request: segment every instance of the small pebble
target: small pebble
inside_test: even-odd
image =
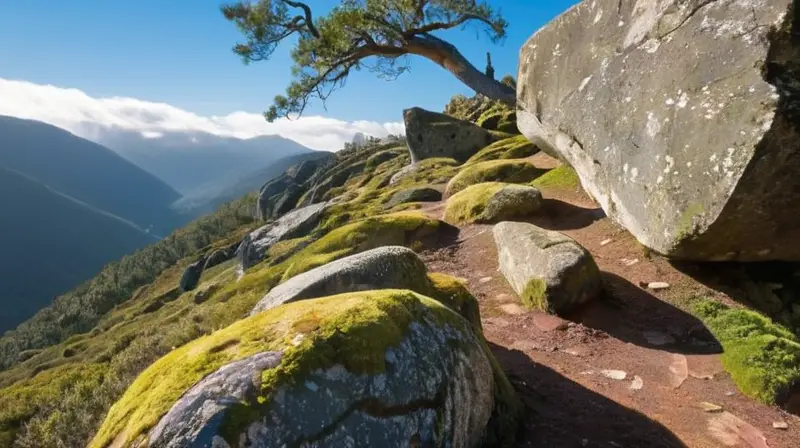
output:
[[[735,394],[735,392],[731,391],[728,392],[727,391],[725,395],[731,397],[729,396],[734,396]]]
[[[634,379],[629,387],[632,390],[641,390],[643,387],[643,382],[642,378],[635,374]]]
[[[788,429],[788,423],[785,421],[777,421],[773,422],[773,428],[778,429],[784,430]]]
[[[603,246],[607,245],[613,241],[612,239],[606,239],[599,244],[602,246]]]
[[[701,402],[700,401],[699,406],[704,412],[712,413],[716,412],[720,412],[724,409],[720,406],[712,403],[706,402]]]
[[[619,380],[623,380],[627,377],[627,373],[623,371],[617,370],[601,370],[601,374],[610,379]]]
[[[628,267],[632,266],[638,263],[639,261],[639,259],[633,259],[623,258],[621,261]]]
[[[664,282],[652,282],[647,285],[648,289],[655,290],[661,290],[669,288],[670,286],[668,283]]]

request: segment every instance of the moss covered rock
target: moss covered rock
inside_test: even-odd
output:
[[[786,405],[794,395],[800,399],[800,340],[789,330],[775,323],[765,316],[750,310],[730,308],[720,303],[704,299],[694,305],[694,311],[704,322],[721,344],[724,350],[721,358],[723,365],[739,388],[743,393],[764,403]]]
[[[506,412],[518,408],[513,396],[498,394],[507,384],[481,337],[465,319],[435,300],[405,290],[386,290],[348,294],[293,303],[260,313],[171,352],[144,371],[111,409],[91,446],[230,446],[466,446],[510,444],[516,429],[502,426],[510,421]]]
[[[545,230],[531,224],[514,222],[502,222],[494,226],[493,232],[498,251],[500,270],[528,308],[534,308],[551,313],[563,313],[598,296],[603,288],[599,270],[590,254],[574,240],[558,232]]]
[[[525,183],[529,182],[545,173],[546,171],[538,168],[528,161],[520,160],[493,160],[467,165],[452,178],[448,184],[445,193],[446,196],[450,196],[468,187],[479,183],[490,182]]]
[[[511,159],[515,159],[528,157],[534,155],[539,152],[539,149],[525,137],[520,135],[515,137],[504,139],[491,144],[474,155],[467,161],[465,165],[480,162],[492,160]]]
[[[461,224],[477,222],[482,223],[488,223],[495,222],[528,216],[539,210],[542,204],[542,195],[536,188],[528,186],[493,182],[471,185],[449,198],[446,205],[444,216],[445,221],[452,224]]]
[[[430,187],[412,187],[412,188],[401,190],[393,194],[386,204],[387,209],[402,204],[413,202],[433,202],[441,200],[442,194],[440,191]]]

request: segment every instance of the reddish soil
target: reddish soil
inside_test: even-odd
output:
[[[684,273],[662,258],[648,255],[631,235],[613,223],[591,199],[578,190],[545,194],[545,206],[539,215],[528,222],[570,235],[591,252],[604,275],[606,293],[603,298],[564,318],[526,310],[500,272],[490,225],[464,226],[456,243],[421,255],[431,271],[447,273],[466,279],[470,290],[480,302],[485,336],[526,407],[524,433],[518,446],[575,447],[749,447],[800,448],[800,418],[773,407],[762,405],[742,395],[721,365],[719,344],[699,320],[670,303],[683,298],[699,295],[730,303],[733,299]],[[441,219],[444,204],[435,202],[422,211]],[[641,286],[654,281],[670,283],[668,290],[651,291]],[[531,158],[535,163],[552,168],[553,160],[538,155]],[[717,404],[722,409],[710,413],[700,408],[702,402]],[[773,429],[773,422],[786,422],[789,429]]]

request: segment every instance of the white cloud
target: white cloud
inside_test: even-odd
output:
[[[96,139],[98,130],[122,129],[128,131],[137,131],[147,138],[160,138],[164,132],[204,132],[220,136],[243,138],[277,134],[315,149],[338,150],[358,132],[378,137],[404,133],[403,123],[397,122],[380,123],[372,121],[355,121],[349,122],[321,116],[305,116],[295,120],[282,119],[268,124],[260,114],[238,111],[227,115],[206,117],[163,103],[157,103],[124,97],[94,98],[79,90],[0,78],[0,115],[5,115],[42,121],[60,127],[85,138]]]

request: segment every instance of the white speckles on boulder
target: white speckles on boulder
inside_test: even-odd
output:
[[[800,245],[786,243],[800,240],[800,206],[795,193],[800,189],[800,104],[800,45],[792,36],[792,17],[787,12],[792,0],[713,0],[709,1],[645,0],[630,1],[598,0],[594,9],[588,1],[578,4],[536,32],[521,49],[518,79],[518,127],[539,148],[570,163],[586,189],[612,218],[624,226],[644,245],[671,258],[722,261],[800,260]]]
[[[501,222],[493,227],[494,240],[497,246],[500,270],[511,285],[528,307],[540,309],[552,313],[562,313],[599,295],[602,288],[602,283],[599,270],[589,252],[572,239],[558,232],[549,231],[530,224],[517,222]]]
[[[298,275],[275,287],[257,303],[250,315],[270,309],[283,304],[305,299],[328,296],[342,293],[378,289],[407,289],[423,293],[428,293],[430,286],[425,265],[413,250],[400,246],[385,246],[340,259]]]

